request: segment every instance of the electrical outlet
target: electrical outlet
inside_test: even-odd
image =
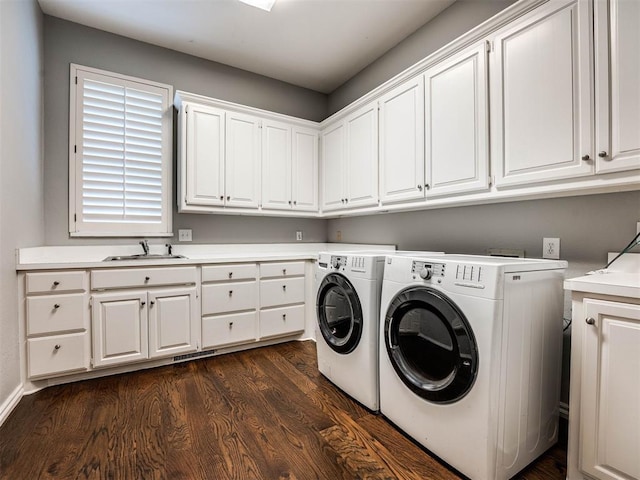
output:
[[[296,241],[302,241],[303,239],[303,231],[296,231]]]
[[[190,229],[179,229],[178,232],[178,240],[181,242],[191,242],[192,240],[192,230]]]
[[[550,259],[560,259],[560,238],[543,238],[543,258]]]

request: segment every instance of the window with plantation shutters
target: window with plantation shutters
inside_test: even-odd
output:
[[[172,117],[170,102],[172,87],[165,85],[71,64],[70,153],[70,231],[72,236],[152,236],[171,235],[171,209],[170,205]]]

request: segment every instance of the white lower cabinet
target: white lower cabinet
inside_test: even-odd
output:
[[[196,296],[196,287],[190,287],[151,291],[135,291],[95,294],[92,299],[93,353],[93,366],[99,367],[182,354],[197,351],[198,331]]]
[[[260,339],[290,335],[301,332],[305,329],[305,262],[275,262],[273,263],[264,263],[260,265],[260,300],[259,335]]]

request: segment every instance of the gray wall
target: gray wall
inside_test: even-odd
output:
[[[329,95],[329,114],[333,114],[342,108],[375,88],[396,75],[439,49],[456,38],[482,23],[515,2],[515,0],[458,0],[448,8],[356,75]]]
[[[15,268],[15,248],[42,245],[44,241],[42,181],[42,16],[35,0],[23,1],[0,1],[0,406],[4,403],[20,384],[18,301],[18,285]]]
[[[44,16],[45,118],[45,242],[49,245],[131,243],[132,239],[70,239],[68,232],[68,136],[69,108],[69,63],[75,63],[170,84],[177,90],[182,90],[311,120],[319,121],[326,117],[327,99],[326,95],[230,67],[48,16]],[[217,215],[184,215],[174,212],[174,232],[179,228],[193,228],[194,243],[243,243],[286,242],[295,241],[295,230],[304,230],[304,241],[323,242],[326,238],[325,224],[324,220],[278,218],[240,217]],[[161,243],[166,240],[155,239],[149,243]]]

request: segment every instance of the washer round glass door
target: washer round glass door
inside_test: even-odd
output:
[[[317,304],[317,315],[320,332],[327,343],[334,351],[344,354],[352,352],[358,344],[362,333],[362,308],[358,297],[353,286],[346,277],[337,273],[330,273],[322,281],[318,289]]]
[[[387,352],[392,365],[402,381],[414,392],[423,398],[434,403],[452,403],[464,397],[473,386],[478,371],[478,355],[477,346],[473,332],[465,316],[450,298],[437,290],[426,287],[412,287],[400,292],[390,303],[385,317],[384,334]]]

